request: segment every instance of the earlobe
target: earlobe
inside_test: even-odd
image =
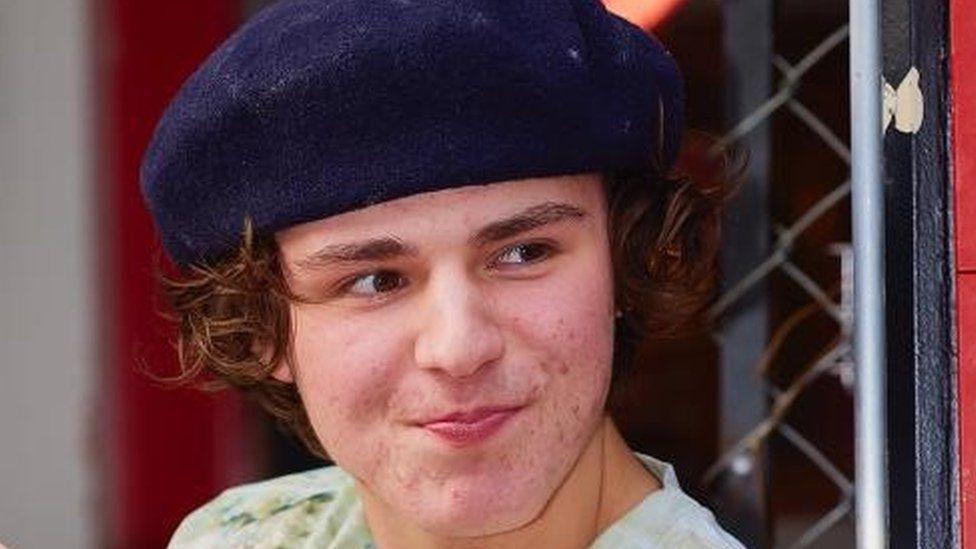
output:
[[[271,377],[279,381],[286,383],[294,383],[294,377],[288,362],[283,360],[271,373]]]
[[[271,377],[279,381],[286,383],[294,383],[294,377],[287,359],[282,358],[274,368],[271,373]],[[254,342],[251,347],[253,353],[260,357],[261,363],[266,365],[272,363],[274,356],[272,349],[268,346]]]

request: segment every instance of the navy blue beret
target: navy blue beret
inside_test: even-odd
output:
[[[180,265],[215,260],[237,247],[246,216],[259,234],[416,193],[528,177],[632,169],[667,170],[677,154],[682,131],[683,84],[675,61],[652,36],[609,11],[597,0],[283,0],[256,14],[210,55],[178,92],[159,122],[140,166],[142,191],[169,254]]]

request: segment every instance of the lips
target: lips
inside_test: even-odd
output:
[[[485,407],[467,411],[459,411],[448,414],[429,421],[422,422],[418,425],[436,437],[454,446],[468,446],[486,440],[497,432],[516,414],[520,411],[522,407]]]

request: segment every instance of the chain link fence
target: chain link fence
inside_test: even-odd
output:
[[[737,342],[722,338],[722,327],[738,314],[737,306],[749,292],[777,277],[780,285],[770,284],[770,291],[801,293],[803,298],[771,330],[765,348],[747,375],[758,376],[766,411],[740,438],[722,446],[719,455],[701,479],[707,490],[724,477],[746,474],[753,466],[766,470],[764,485],[778,498],[771,503],[765,528],[772,533],[773,547],[824,547],[853,546],[852,514],[854,489],[849,460],[839,459],[823,449],[824,445],[852,448],[853,440],[825,441],[811,435],[809,418],[802,427],[793,422],[799,405],[830,392],[829,402],[852,406],[853,375],[852,348],[852,285],[853,271],[849,227],[833,228],[834,243],[816,248],[798,245],[813,226],[830,212],[849,206],[851,153],[844,139],[802,98],[801,86],[835,90],[838,95],[847,94],[847,71],[815,71],[828,56],[846,56],[849,30],[846,21],[821,36],[814,46],[793,61],[773,50],[772,59],[756,61],[772,63],[775,89],[763,103],[738,121],[720,140],[720,147],[748,148],[747,138],[755,131],[769,131],[775,147],[786,116],[799,124],[828,152],[835,167],[821,171],[825,177],[846,171],[847,176],[798,189],[798,180],[809,180],[811,173],[793,179],[788,170],[770,171],[768,185],[783,195],[802,195],[808,200],[799,214],[770,207],[770,219],[789,219],[780,225],[772,222],[773,241],[767,257],[738,279],[730,281],[709,313],[717,326],[715,338],[719,346],[731,347]],[[775,511],[774,507],[791,507],[784,498],[803,498],[801,491],[776,489],[775,483],[791,483],[790,472],[776,474],[788,452],[789,460],[798,455],[819,473],[818,482],[829,484],[834,497],[819,501],[816,509],[793,517]],[[784,353],[792,338],[809,327],[813,318],[822,317],[816,329],[829,335],[826,344],[803,347],[801,356],[795,351]],[[825,262],[808,256],[819,254],[833,258],[833,273],[804,265]],[[736,400],[723,401],[719,414],[729,413]],[[816,402],[806,404],[805,417],[816,416]],[[780,27],[775,30],[782,34],[790,29]],[[802,202],[793,196],[786,203]],[[810,199],[813,189],[820,194]],[[724,370],[721,375],[738,375]],[[764,493],[758,501],[768,501]]]

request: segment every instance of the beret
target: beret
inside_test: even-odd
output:
[[[257,13],[222,43],[185,82],[161,116],[143,158],[140,170],[141,191],[169,254],[178,265],[214,261],[238,246],[246,217],[258,235],[415,193],[522,178],[627,169],[667,170],[676,156],[682,135],[683,85],[677,64],[660,43],[640,28],[607,11],[598,0],[282,0]]]

